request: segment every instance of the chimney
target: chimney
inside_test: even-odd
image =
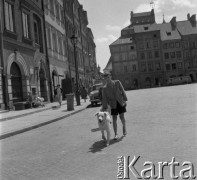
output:
[[[187,20],[191,19],[190,18],[190,13],[188,13],[187,16]]]
[[[130,22],[132,25],[133,15],[133,11],[131,11],[130,16]]]
[[[176,21],[176,17],[175,16],[171,19],[170,23],[171,23],[172,30],[175,30],[176,28],[176,23],[177,25]]]
[[[191,16],[189,20],[190,20],[191,25],[194,27],[196,27],[196,14],[195,14]]]

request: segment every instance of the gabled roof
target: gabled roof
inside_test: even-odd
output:
[[[134,26],[134,29],[135,33],[149,32],[154,31],[160,31],[161,40],[163,41],[168,40],[177,39],[181,39],[181,37],[178,31],[176,30],[178,29],[172,30],[172,27],[170,21],[169,23],[155,24],[157,23],[155,23],[151,25],[152,24],[144,25],[138,25]]]
[[[178,21],[177,24],[177,28],[182,35],[197,34],[197,25],[194,27],[192,27],[192,25],[190,21]]]
[[[174,40],[179,39],[180,41],[181,37],[177,29],[173,30],[172,29],[171,23],[170,22],[168,23],[158,24],[158,27],[160,31],[161,40],[163,41],[168,40]]]
[[[118,45],[125,44],[133,43],[133,42],[132,38],[123,38],[121,37],[117,39],[117,40],[110,44],[110,46],[114,45]]]

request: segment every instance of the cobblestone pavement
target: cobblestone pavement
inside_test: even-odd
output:
[[[91,180],[112,180],[117,179],[117,156],[130,156],[131,161],[135,155],[141,157],[136,163],[135,168],[140,173],[145,167],[143,166],[144,162],[151,161],[155,166],[157,176],[158,174],[158,162],[172,161],[173,156],[180,165],[176,167],[175,174],[178,175],[183,168],[182,163],[186,161],[193,163],[195,175],[197,175],[197,121],[197,84],[178,86],[129,91],[127,93],[129,99],[125,116],[127,121],[127,129],[128,135],[123,139],[121,123],[118,119],[118,132],[120,137],[118,141],[111,140],[110,146],[106,147],[101,139],[101,133],[96,131],[97,125],[95,114],[99,109],[99,107],[89,108],[74,115],[48,125],[0,141],[1,143],[1,155],[0,159],[1,163],[1,179],[4,180]],[[164,180],[170,180],[170,167],[164,167]],[[133,180],[138,179],[130,172],[129,177]]]

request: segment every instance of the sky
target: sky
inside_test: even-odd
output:
[[[172,17],[176,16],[177,21],[186,20],[187,18],[187,14],[190,13],[190,16],[197,13],[197,0],[78,0],[81,5],[83,5],[83,10],[87,11],[88,19],[89,24],[88,25],[92,30],[94,37],[94,41],[96,45],[96,57],[97,63],[101,68],[101,72],[106,66],[111,54],[108,46],[120,37],[121,29],[127,27],[130,23],[130,12],[133,11],[134,13],[151,11],[152,7],[154,8],[156,21],[158,23],[163,23],[163,16],[164,14],[165,21],[168,22],[172,19]]]

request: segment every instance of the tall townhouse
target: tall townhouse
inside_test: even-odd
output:
[[[94,37],[90,28],[86,26],[88,25],[88,23],[87,12],[83,10],[83,7],[79,3],[77,0],[66,0],[64,1],[65,17],[65,24],[67,37],[68,53],[68,59],[70,66],[70,74],[72,81],[73,89],[75,88],[76,80],[75,64],[74,51],[74,47],[71,41],[71,38],[74,34],[77,38],[76,49],[76,59],[78,74],[79,83],[80,89],[83,85],[87,88],[88,88],[92,85],[93,79],[93,73],[96,66],[96,46],[94,42]]]
[[[161,53],[160,32],[154,25],[146,24],[144,25],[138,25],[134,26],[135,37],[134,37],[137,49],[137,53],[139,70],[140,74],[139,75],[139,87],[142,88],[147,88],[152,87],[159,86],[163,84],[164,78],[163,79],[164,74],[163,67],[163,61]]]
[[[121,81],[125,89],[132,89],[137,88],[138,84],[138,65],[137,60],[136,45],[134,44],[132,36],[133,32],[133,27],[129,26],[128,27],[122,30],[121,33],[121,37],[111,44],[110,47],[112,66],[113,71],[112,74],[113,78]]]
[[[74,50],[73,45],[71,42],[71,39],[70,39],[73,34],[74,27],[73,24],[73,6],[74,0],[65,0],[63,1],[64,5],[64,12],[65,22],[66,40],[68,54],[69,72],[69,77],[71,80],[71,87],[72,87],[71,91],[73,92],[74,88],[73,90],[74,86],[76,77],[75,70]]]
[[[1,1],[3,9],[2,13],[3,17],[1,20],[1,24],[3,32],[2,63],[4,75],[5,87],[4,86],[5,94],[5,99],[4,104],[10,109],[17,105],[17,103],[21,102],[26,101],[27,95],[28,92],[32,92],[33,95],[38,95],[44,97],[45,101],[49,101],[49,89],[50,79],[48,69],[48,62],[46,56],[46,51],[44,31],[44,19],[43,4],[41,0],[33,1],[35,0],[5,0]]]
[[[197,28],[196,15],[192,15],[191,18],[189,13],[187,16],[187,20],[183,21],[180,21],[176,22],[176,27],[180,34],[182,38],[182,43],[181,43],[183,51],[183,59],[184,63],[183,64],[185,72],[182,74],[189,75],[191,78],[192,82],[193,82],[197,81]]]
[[[75,0],[73,4],[73,26],[75,33],[76,37],[77,35],[77,41],[78,39],[76,46],[76,61],[78,69],[79,88],[81,88],[83,86],[84,82],[84,61],[82,49],[82,40],[81,36],[82,36],[81,30],[80,17],[80,10],[81,10],[80,6],[81,6],[78,1],[79,0]]]
[[[83,6],[81,5],[80,4],[79,11],[80,28],[81,34],[82,51],[83,65],[84,71],[84,75],[83,84],[86,88],[89,88],[89,76],[91,72],[89,70],[89,54],[90,56],[88,49],[88,40],[87,36],[88,28],[87,29],[88,21],[87,12],[83,10]]]
[[[64,15],[63,0],[45,0],[44,8],[45,10],[45,20],[47,43],[47,49],[49,58],[50,66],[50,75],[52,80],[52,84],[53,98],[54,96],[54,91],[56,87],[59,83],[62,88],[63,92],[63,98],[65,98],[65,95],[71,92],[70,77],[68,58],[67,43],[66,33],[65,32]]]
[[[78,78],[78,85],[80,89],[83,85],[84,83],[84,61],[82,47],[81,28],[79,16],[79,12],[80,6],[81,6],[77,0],[67,0],[64,2],[65,12],[65,23],[67,36],[68,50],[68,55],[70,66],[70,73],[72,84],[73,90],[75,90],[76,82],[76,78]],[[77,39],[77,41],[75,46],[75,50],[74,51],[74,46],[71,41],[71,38],[74,34]],[[77,66],[77,70],[78,72],[75,71],[75,70]],[[76,62],[76,66],[75,65]]]
[[[93,82],[95,79],[98,71],[97,70],[96,54],[96,46],[94,40],[94,38],[91,28],[88,27],[87,30],[87,36],[88,50],[89,62],[88,64],[89,68],[88,68],[90,73],[88,74],[88,78],[89,86],[92,86]]]
[[[164,81],[162,85],[166,85],[166,83],[168,79],[169,78],[186,75],[185,74],[184,71],[184,67],[183,54],[181,42],[181,36],[179,32],[175,26],[175,18],[173,17],[169,23],[158,24],[157,26],[160,31],[161,36],[161,40],[162,46],[161,44],[162,51],[162,55],[164,67]]]

